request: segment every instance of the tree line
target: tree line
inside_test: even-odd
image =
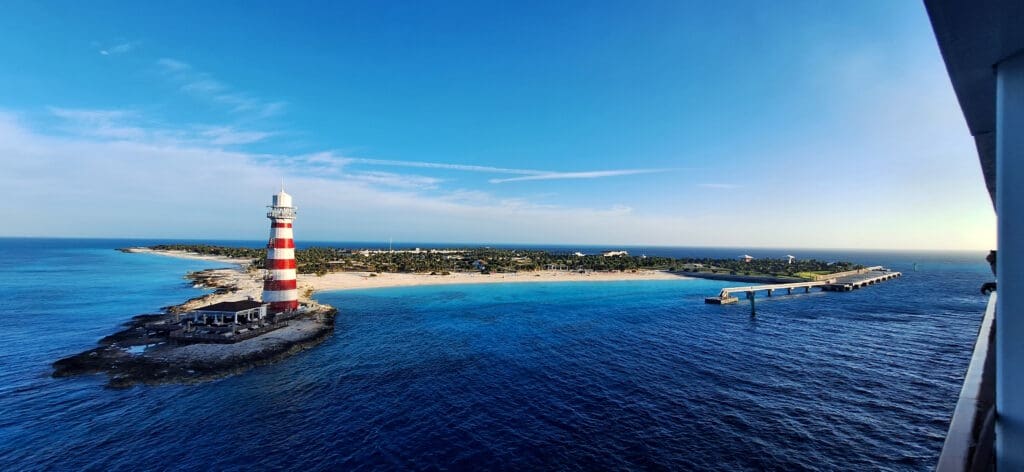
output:
[[[784,259],[754,259],[748,262],[736,259],[694,258],[674,258],[658,256],[629,256],[578,255],[537,250],[498,249],[490,248],[464,248],[418,251],[370,251],[328,247],[312,247],[295,250],[297,272],[305,274],[323,274],[339,271],[389,272],[435,274],[472,271],[501,273],[526,272],[549,269],[572,271],[616,271],[661,270],[692,272],[712,272],[745,275],[762,275],[800,277],[859,269],[864,266],[844,261],[795,260],[791,263]],[[215,256],[248,259],[257,268],[265,268],[266,250],[261,248],[230,247],[202,244],[169,244],[152,246],[153,250],[175,250]]]

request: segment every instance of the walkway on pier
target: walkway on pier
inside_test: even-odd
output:
[[[776,290],[785,290],[788,294],[792,294],[794,289],[804,289],[804,293],[809,293],[812,287],[819,287],[823,291],[849,291],[902,276],[901,272],[895,272],[879,267],[871,267],[867,272],[842,276],[825,280],[751,286],[723,288],[717,297],[706,297],[705,302],[709,304],[729,304],[738,302],[739,298],[732,295],[736,293],[745,293],[747,299],[753,300],[757,292],[764,291],[770,298]]]
[[[894,272],[882,269],[878,269],[864,274],[836,278],[834,283],[822,287],[822,291],[849,291],[861,288],[870,285],[902,276],[901,272]]]
[[[777,290],[786,290],[788,294],[792,294],[793,289],[804,289],[805,293],[809,292],[811,287],[821,287],[835,282],[835,278],[829,280],[789,283],[723,288],[717,297],[708,297],[705,299],[706,303],[717,304],[726,304],[738,302],[738,298],[733,296],[734,293],[747,293],[747,298],[751,298],[756,291],[765,291],[769,297]]]

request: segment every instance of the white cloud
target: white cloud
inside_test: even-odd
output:
[[[0,177],[0,184],[18,196],[19,202],[8,210],[8,216],[25,222],[12,235],[46,235],[193,238],[216,237],[259,239],[266,230],[261,208],[283,176],[302,209],[300,233],[305,239],[364,240],[393,236],[405,240],[491,241],[609,243],[642,242],[662,229],[685,229],[686,225],[636,216],[629,207],[595,208],[544,205],[517,198],[498,198],[485,192],[438,189],[439,179],[381,172],[344,172],[328,174],[291,164],[294,158],[227,151],[201,143],[173,141],[160,142],[143,139],[107,140],[88,135],[59,137],[31,130],[13,115],[0,113],[0,163],[6,170]],[[62,110],[67,117],[119,117],[123,114]],[[322,161],[335,166],[341,160],[324,153],[305,156],[306,162]]]
[[[645,169],[564,172],[448,163],[353,158],[330,152],[295,155],[266,155],[227,151],[221,147],[266,139],[271,133],[222,126],[165,128],[145,125],[145,118],[130,110],[51,109],[73,136],[60,138],[24,126],[12,116],[0,115],[0,183],[26,203],[10,206],[9,217],[26,223],[15,229],[25,235],[204,237],[252,238],[264,230],[258,209],[283,175],[302,206],[300,237],[327,240],[369,240],[390,237],[411,241],[633,244],[796,247],[979,248],[994,241],[994,225],[969,137],[940,64],[931,70],[909,65],[901,71],[855,68],[864,80],[841,81],[825,77],[821,90],[835,96],[857,96],[857,100],[829,101],[830,106],[816,111],[824,117],[803,131],[809,139],[758,147],[744,160],[724,156],[713,164],[718,176],[748,175],[743,186],[763,195],[807,197],[823,208],[842,207],[844,212],[769,211],[745,201],[741,192],[697,192],[694,188],[721,189],[742,188],[729,182],[684,183],[675,189],[662,188],[661,214],[651,214],[651,204],[588,207],[589,203],[545,205],[532,198],[450,187],[451,181],[374,170],[385,167],[492,174],[500,181],[609,177],[656,171]],[[194,78],[193,94],[231,94],[231,90],[208,76],[182,75]],[[196,73],[187,63],[163,59],[161,67],[169,77],[180,72]],[[571,185],[564,185],[560,201],[583,201]],[[95,201],[111,202],[103,213],[94,211]],[[873,84],[869,90],[854,86],[863,82]],[[511,192],[515,185],[492,188]]]

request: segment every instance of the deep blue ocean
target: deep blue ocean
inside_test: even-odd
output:
[[[201,293],[182,278],[187,271],[219,266],[213,263],[117,252],[113,248],[159,242],[138,240],[0,239],[0,290],[0,465],[0,470],[238,470],[283,468],[306,470],[446,469],[591,470],[621,469],[704,470],[931,470],[937,460],[987,300],[977,290],[991,276],[981,253],[925,253],[659,248],[630,248],[631,253],[733,257],[742,254],[842,259],[904,271],[904,278],[848,293],[816,293],[758,299],[758,316],[752,319],[746,303],[728,306],[704,305],[703,298],[736,283],[700,280],[513,284],[400,288],[320,293],[315,297],[340,309],[335,335],[323,345],[276,364],[205,384],[104,388],[105,376],[50,379],[52,361],[90,348],[136,314],[155,311]],[[335,243],[359,248],[381,244]],[[564,246],[565,250],[601,250]]]

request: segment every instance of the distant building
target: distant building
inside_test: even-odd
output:
[[[583,257],[587,255],[581,252],[578,251],[573,254],[573,255],[577,257]]]
[[[747,263],[751,262],[754,258],[753,256],[749,255],[742,255],[744,256],[740,256],[740,260]]]
[[[473,262],[472,261],[471,265],[475,270],[479,270],[481,271],[486,270],[486,262],[482,260],[477,260]]]
[[[795,259],[795,256],[791,255],[787,255],[788,263],[788,264],[792,264]]]
[[[628,251],[623,250],[621,251],[607,251],[602,254],[605,257],[628,256]]]

